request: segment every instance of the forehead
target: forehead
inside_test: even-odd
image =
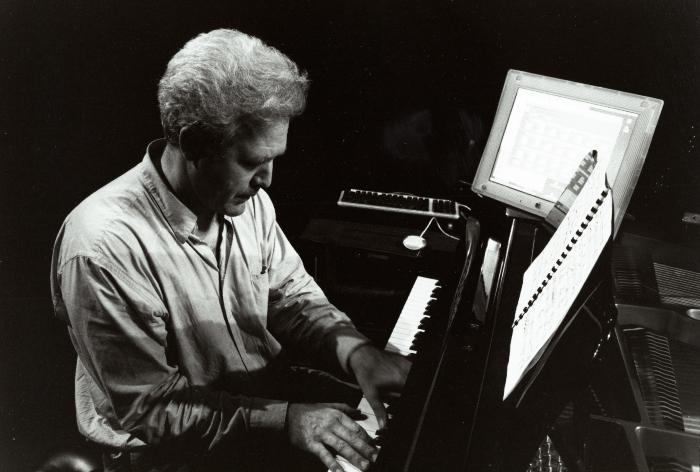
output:
[[[263,160],[273,158],[282,154],[286,151],[287,137],[289,124],[289,120],[278,120],[264,124],[258,127],[243,140],[240,144],[240,148],[251,157]]]

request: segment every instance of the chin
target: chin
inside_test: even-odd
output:
[[[244,203],[232,204],[228,204],[223,207],[222,212],[225,215],[231,217],[239,216],[245,212],[246,205],[244,201]]]

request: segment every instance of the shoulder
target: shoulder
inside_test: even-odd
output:
[[[139,177],[139,165],[124,174],[87,197],[67,216],[57,238],[54,250],[59,252],[59,259],[64,262],[78,256],[84,256],[97,260],[104,258],[108,253],[119,252],[131,252],[139,233],[148,229],[148,198]]]

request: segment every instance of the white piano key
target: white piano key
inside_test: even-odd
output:
[[[403,355],[417,354],[416,350],[411,348],[417,334],[426,332],[417,326],[424,320],[430,317],[426,315],[427,306],[430,301],[435,299],[433,292],[438,285],[438,280],[418,276],[405,302],[402,310],[389,338],[385,350]],[[356,422],[365,429],[370,437],[375,438],[378,427],[377,419],[368,401],[363,397],[357,407],[366,418]],[[341,456],[336,456],[336,459],[345,472],[360,472],[357,468]]]

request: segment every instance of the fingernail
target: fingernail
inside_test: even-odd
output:
[[[363,469],[367,469],[369,466],[369,462],[365,460],[362,460],[361,463],[361,468]]]
[[[373,453],[372,455],[371,453],[371,458],[372,462],[376,462],[377,458],[378,458],[378,454],[377,453]]]

